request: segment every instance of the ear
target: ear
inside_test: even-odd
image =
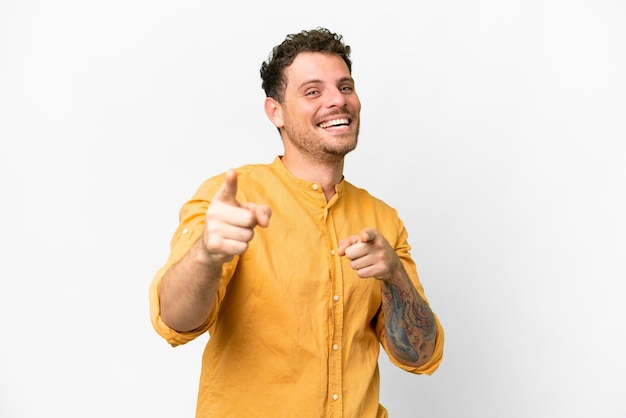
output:
[[[284,126],[282,105],[274,99],[270,97],[266,97],[264,105],[266,115],[267,115],[270,120],[276,127],[280,129]]]

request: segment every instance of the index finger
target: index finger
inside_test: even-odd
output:
[[[224,182],[221,187],[215,195],[214,200],[221,201],[221,202],[236,206],[240,206],[236,199],[237,187],[237,172],[233,169],[229,169],[226,173]]]
[[[364,228],[360,233],[360,238],[361,242],[365,242],[364,243],[373,241],[376,238],[377,234],[376,230],[372,228]]]

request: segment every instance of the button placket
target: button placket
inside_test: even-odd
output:
[[[341,341],[343,337],[343,310],[342,297],[343,281],[341,265],[341,261],[338,255],[337,246],[338,239],[336,235],[333,216],[332,204],[326,206],[324,213],[324,218],[328,240],[330,247],[329,252],[331,269],[330,272],[332,287],[330,312],[331,314],[330,334],[328,364],[329,370],[328,393],[329,398],[333,400],[331,416],[342,416],[343,405],[341,395],[343,390],[342,385],[343,378]]]

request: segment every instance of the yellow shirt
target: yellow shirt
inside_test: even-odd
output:
[[[277,157],[271,165],[248,165],[238,169],[238,201],[266,204],[272,208],[272,215],[268,228],[255,228],[255,235],[246,252],[225,265],[214,311],[202,326],[192,332],[179,333],[167,326],[160,318],[158,288],[164,272],[183,257],[202,233],[206,211],[212,198],[224,181],[224,174],[206,180],[180,211],[180,224],[171,240],[171,253],[166,263],[157,273],[150,288],[151,318],[155,330],[173,346],[185,343],[208,331],[210,336],[203,355],[196,417],[299,417],[387,417],[387,412],[379,403],[379,379],[378,358],[381,344],[386,349],[380,282],[375,279],[360,279],[345,258],[337,255],[337,243],[342,238],[359,233],[365,227],[374,227],[380,231],[397,253],[419,294],[425,298],[407,242],[407,231],[394,209],[344,180],[336,186],[336,195],[328,203],[320,185],[294,177]],[[434,355],[428,363],[418,368],[410,367],[391,357],[393,363],[411,373],[432,374],[441,363],[443,350],[443,331],[437,320],[438,331]]]

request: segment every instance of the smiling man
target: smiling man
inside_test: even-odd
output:
[[[322,28],[290,35],[274,49],[261,68],[262,86],[266,94],[265,113],[280,133],[285,152],[269,164],[250,164],[207,179],[180,211],[180,223],[172,238],[170,256],[156,275],[150,288],[151,318],[156,331],[174,346],[186,343],[208,331],[210,337],[203,355],[196,417],[387,417],[387,412],[379,402],[379,377],[378,360],[381,345],[395,365],[414,374],[431,374],[439,367],[443,352],[443,331],[427,300],[410,253],[407,232],[395,209],[343,179],[344,157],[357,147],[361,106],[351,74],[350,49],[339,35]]]

